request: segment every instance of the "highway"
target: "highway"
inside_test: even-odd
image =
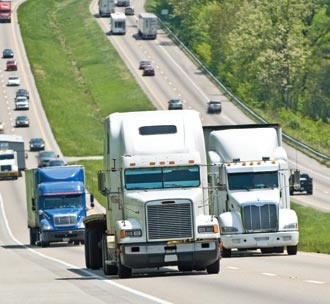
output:
[[[258,252],[238,255],[234,253],[232,258],[221,260],[221,272],[217,275],[208,275],[202,272],[180,273],[174,267],[133,272],[133,279],[121,280],[116,277],[104,276],[102,271],[87,271],[84,264],[84,247],[64,244],[53,245],[47,249],[29,245],[29,234],[26,223],[25,189],[24,178],[20,178],[16,181],[0,181],[0,303],[67,303],[71,302],[88,303],[198,303],[209,301],[228,303],[266,303],[328,303],[330,278],[330,255],[299,252],[297,256],[288,256],[284,254],[262,255]],[[135,38],[136,30],[134,17],[129,17],[130,26],[126,36],[108,36],[120,53],[137,80],[147,91],[150,98],[159,109],[167,109],[167,100],[173,97],[183,98],[185,108],[193,108],[200,111],[204,124],[226,124],[251,122],[226,99],[200,72],[162,32],[155,41],[142,41]],[[31,121],[31,126],[26,129],[15,129],[12,124],[17,114],[13,109],[16,88],[10,88],[6,86],[7,77],[17,73],[4,71],[5,60],[1,58],[0,75],[1,82],[0,103],[0,119],[4,121],[6,133],[23,135],[27,145],[30,138],[40,136],[46,139],[47,147],[62,154],[54,139],[42,109],[40,101],[17,28],[16,16],[12,24],[1,24],[0,50],[8,47],[14,50],[19,66],[17,74],[21,76],[22,86],[30,90],[31,98],[31,106],[27,113]],[[329,170],[293,150],[287,149],[291,159],[298,159],[298,164],[314,177],[314,196],[298,195],[297,199],[305,203],[329,210]],[[156,77],[143,78],[137,64],[144,58],[151,59],[156,69]],[[209,98],[220,99],[223,103],[223,114],[210,116],[206,114],[206,103]],[[36,153],[28,152],[27,166],[31,168],[36,166]],[[109,18],[96,18],[106,34],[109,30]],[[141,9],[139,1],[133,1],[136,10]],[[95,13],[97,9],[94,1],[90,9]]]

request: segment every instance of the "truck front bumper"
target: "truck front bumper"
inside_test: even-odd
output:
[[[120,247],[120,253],[121,263],[127,267],[132,268],[147,268],[179,265],[186,266],[190,266],[196,269],[206,268],[206,266],[210,265],[220,258],[219,240],[209,240],[207,241],[200,241],[176,244],[168,244],[165,242],[153,244],[139,243],[141,244],[122,244]]]
[[[221,239],[223,244],[223,247],[229,249],[233,248],[244,249],[255,249],[262,248],[277,247],[294,246],[298,244],[299,238],[299,231],[288,231],[286,232],[263,233],[245,234],[225,235],[221,235]]]
[[[0,179],[16,178],[17,178],[19,174],[18,171],[1,171],[0,174]]]
[[[43,241],[48,243],[57,242],[68,242],[75,241],[84,242],[85,238],[85,229],[78,229],[76,230],[71,230],[47,231],[43,231],[42,233],[42,237],[41,237]]]

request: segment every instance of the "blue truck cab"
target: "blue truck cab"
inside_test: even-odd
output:
[[[47,247],[50,243],[59,242],[70,242],[75,244],[84,243],[85,235],[85,229],[83,221],[87,214],[86,196],[84,166],[61,166],[59,167],[48,167],[32,169],[25,172],[27,205],[28,215],[28,227],[30,231],[30,244],[33,245],[37,244],[43,247]],[[90,195],[90,200],[93,204],[93,195]]]

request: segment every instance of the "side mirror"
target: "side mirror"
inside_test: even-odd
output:
[[[92,209],[93,208],[95,207],[94,200],[94,196],[91,192],[90,197],[90,201],[91,205],[90,203]]]

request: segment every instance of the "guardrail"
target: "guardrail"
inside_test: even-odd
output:
[[[223,91],[223,92],[238,104],[242,108],[252,116],[256,121],[263,123],[269,123],[247,106],[238,98],[222,83],[216,78],[200,60],[186,47],[182,41],[178,38],[162,20],[158,17],[159,21],[162,26],[168,33],[171,38],[175,40],[175,41],[198,65]],[[330,157],[317,151],[311,147],[299,141],[288,135],[283,133],[282,135],[286,141],[301,148],[302,149],[306,150],[311,154],[326,161],[330,161]]]

